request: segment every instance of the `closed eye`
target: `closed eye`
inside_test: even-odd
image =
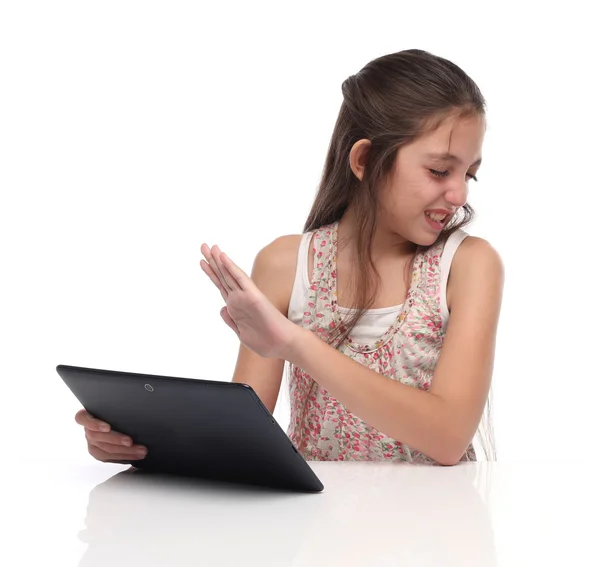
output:
[[[447,171],[440,171],[432,169],[428,170],[434,175],[438,177],[445,177],[450,173]],[[467,173],[467,177],[477,182],[478,180],[476,176],[472,174]]]

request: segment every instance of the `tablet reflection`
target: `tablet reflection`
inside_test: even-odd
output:
[[[326,486],[323,494],[301,494],[149,474],[134,470],[119,473],[91,490],[85,526],[79,537],[89,545],[79,567],[142,565],[149,567],[201,565],[263,565],[284,566],[323,565],[398,566],[407,564],[429,566],[491,567],[496,565],[492,530],[485,501],[490,489],[491,468],[486,463],[471,463],[454,467],[420,467],[411,465],[360,463],[315,463],[314,470]]]
[[[310,494],[149,473],[130,468],[112,477],[93,488],[90,493],[84,530],[80,532],[79,539],[89,545],[79,564],[83,567],[144,565],[144,567],[215,565],[290,565],[297,551],[289,545],[291,539],[306,537],[317,520],[323,501],[320,494]]]

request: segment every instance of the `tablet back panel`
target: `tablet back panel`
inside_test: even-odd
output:
[[[324,486],[249,385],[239,383],[159,376],[59,365],[56,371],[88,412],[111,425],[114,430],[131,436],[135,442],[148,447],[147,458],[131,463],[139,469],[305,491],[321,491]]]

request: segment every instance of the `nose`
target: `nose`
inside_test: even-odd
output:
[[[455,207],[459,208],[465,205],[467,201],[468,195],[468,185],[465,181],[460,182],[460,181],[453,184],[449,184],[447,188],[445,197],[449,203]]]

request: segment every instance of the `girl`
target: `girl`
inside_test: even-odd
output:
[[[384,460],[447,465],[476,459],[473,440],[485,408],[490,388],[504,277],[500,256],[486,240],[469,236],[462,230],[474,214],[467,202],[468,184],[477,179],[485,130],[485,101],[477,86],[455,63],[414,48],[375,59],[342,84],[343,100],[328,152],[319,189],[302,234],[280,237],[257,253],[250,278],[216,246],[202,245],[201,267],[223,296],[222,318],[237,334],[241,342],[233,380],[249,384],[273,413],[286,361],[290,363],[291,418],[288,435],[307,460]],[[101,460],[128,460],[143,457],[144,450],[81,410],[75,419],[85,427],[90,454]],[[480,430],[488,458],[495,456],[487,427]]]

